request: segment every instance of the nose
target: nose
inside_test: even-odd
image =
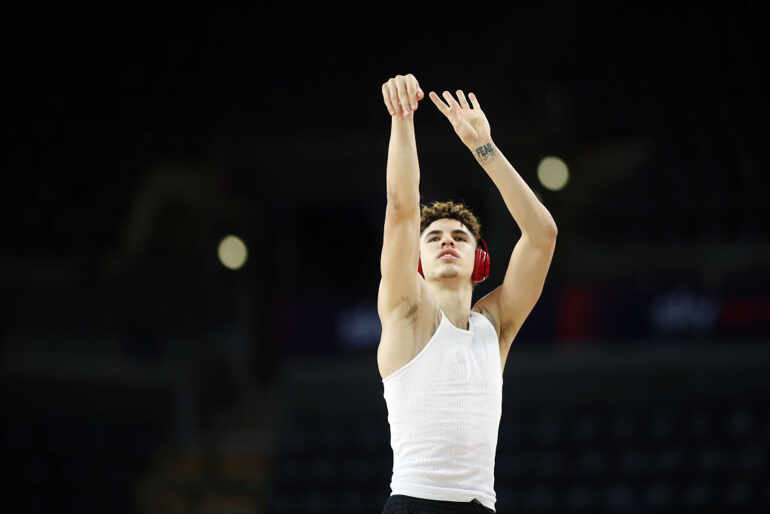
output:
[[[452,246],[454,246],[454,241],[450,236],[449,238],[445,238],[442,242],[442,247],[444,247],[447,243],[451,245]]]

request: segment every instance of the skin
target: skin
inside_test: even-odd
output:
[[[438,239],[423,238],[432,227],[419,234],[419,170],[414,129],[414,115],[424,94],[415,76],[408,74],[394,76],[382,85],[383,100],[392,120],[387,167],[387,204],[381,268],[383,274],[378,295],[378,309],[383,329],[378,352],[378,364],[381,376],[385,377],[411,360],[428,342],[437,328],[441,309],[455,327],[467,329],[471,309],[489,318],[498,335],[503,368],[513,340],[540,296],[554,251],[557,231],[554,219],[492,140],[490,124],[475,94],[456,90],[455,96],[444,90],[441,97],[431,90],[428,97],[450,123],[454,131],[495,185],[521,233],[509,260],[502,283],[471,307],[472,293],[473,245],[454,238],[451,231],[463,224],[450,218],[432,222],[442,231]],[[459,260],[437,259],[439,251],[451,246],[461,255]],[[424,279],[414,272],[418,256],[422,256]],[[419,240],[418,247],[403,243],[412,237]]]
[[[476,242],[469,230],[459,221],[451,218],[437,219],[426,228],[420,238],[420,255],[426,286],[434,300],[457,327],[467,330],[470,313],[473,286],[471,278],[474,266]],[[448,248],[459,253],[459,258],[438,256]]]

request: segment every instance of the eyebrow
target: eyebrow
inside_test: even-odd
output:
[[[452,234],[460,233],[466,236],[466,237],[470,237],[470,235],[464,230],[460,229],[456,229],[451,231]],[[440,234],[444,231],[436,229],[435,229],[425,234],[427,235],[423,237],[428,238],[432,235],[437,233]]]

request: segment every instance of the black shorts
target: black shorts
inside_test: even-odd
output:
[[[475,499],[469,502],[457,502],[437,500],[425,499],[399,494],[389,496],[383,509],[382,514],[432,514],[455,513],[480,514],[493,514],[495,511],[486,507]]]

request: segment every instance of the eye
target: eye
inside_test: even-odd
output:
[[[439,238],[436,236],[432,236],[434,237],[429,238],[428,242],[430,242]]]

